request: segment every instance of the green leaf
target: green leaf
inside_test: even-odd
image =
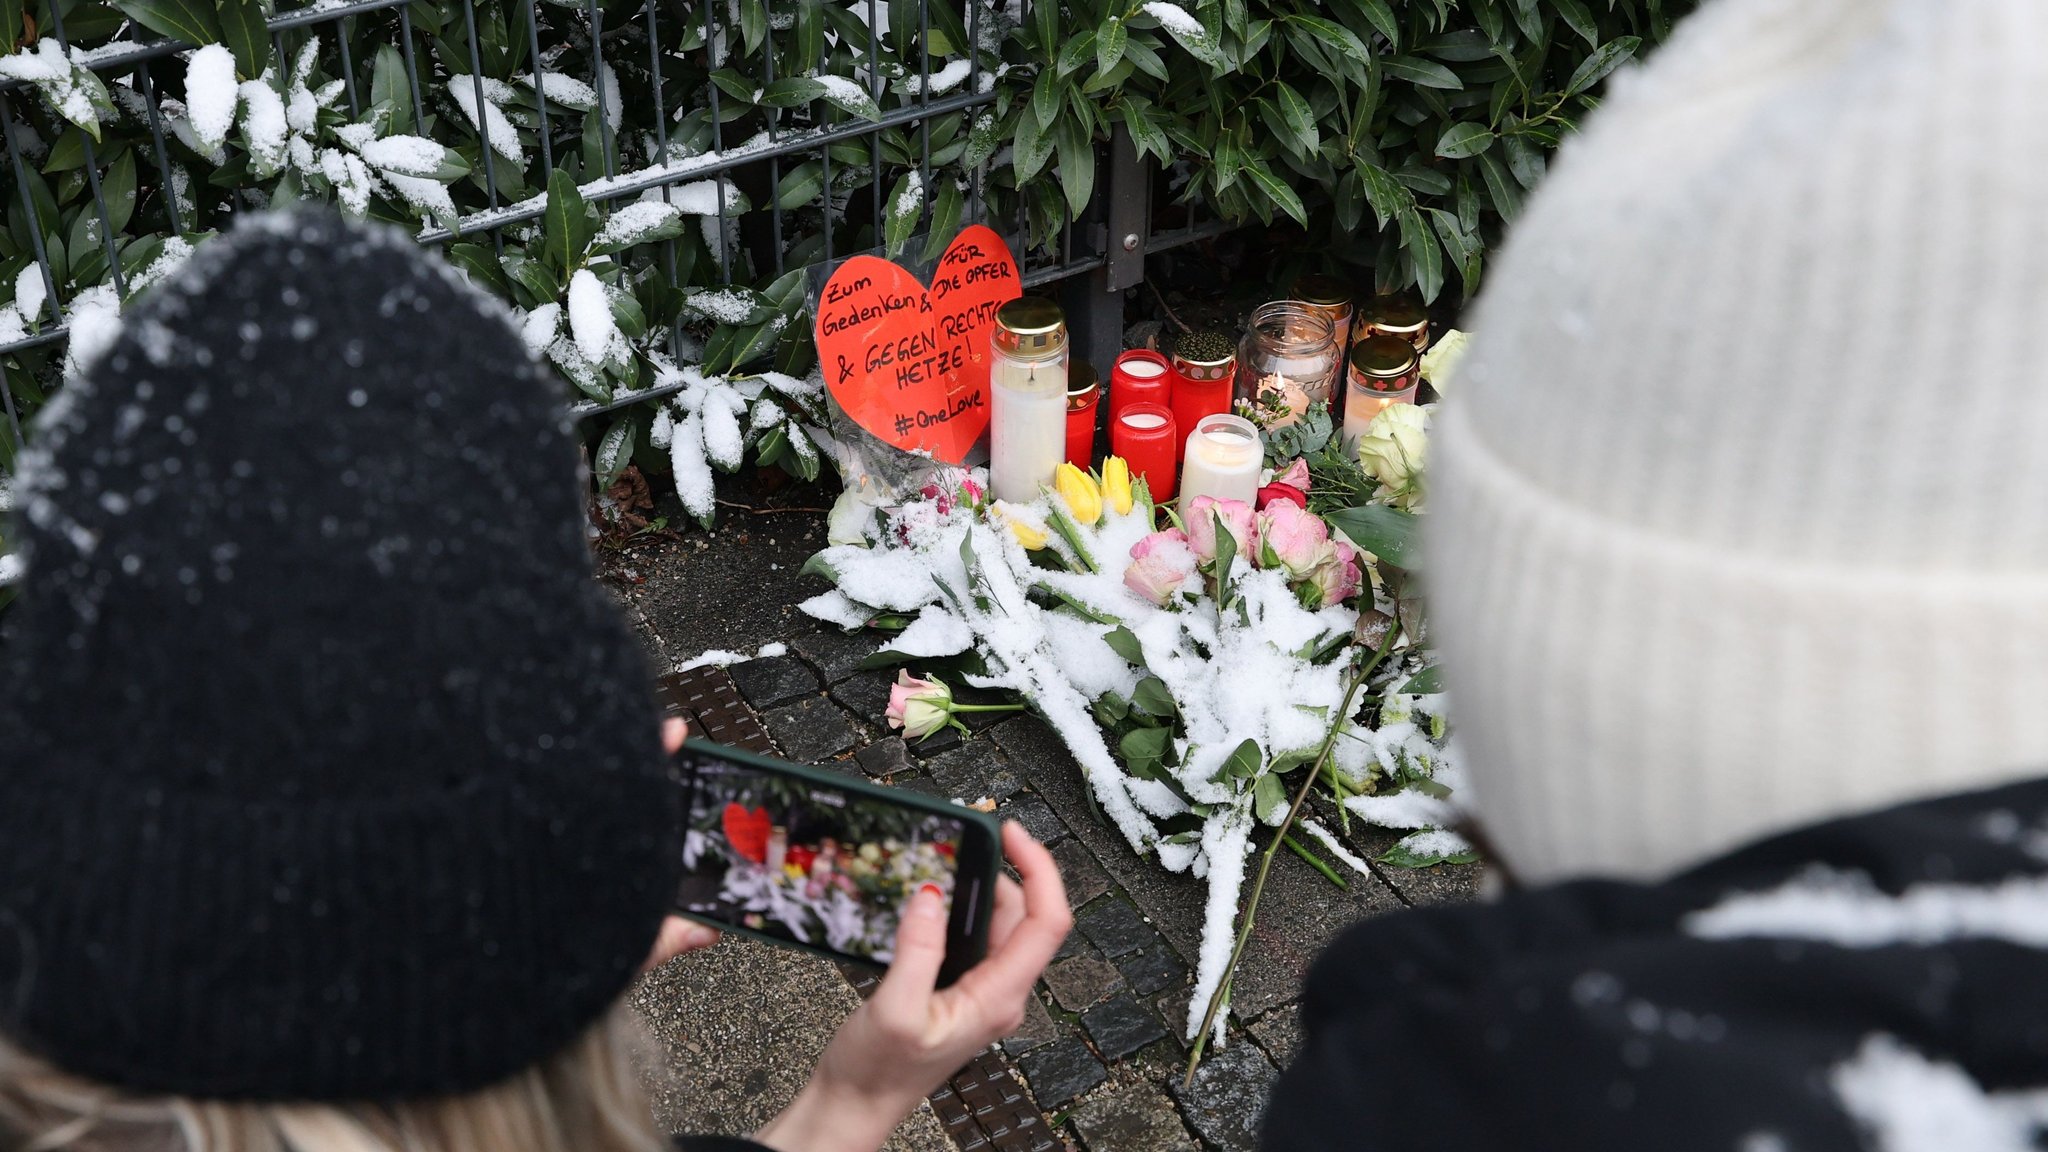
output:
[[[561,285],[566,285],[570,273],[582,265],[587,250],[597,231],[595,214],[584,201],[574,176],[567,169],[557,168],[551,176],[545,209],[545,255],[556,271]]]
[[[390,130],[396,134],[413,134],[416,130],[409,85],[400,51],[390,43],[379,48],[374,57],[370,98],[372,106],[383,105],[389,108],[391,117]]]
[[[1320,140],[1315,113],[1307,101],[1294,89],[1282,81],[1275,81],[1275,101],[1284,122],[1305,155],[1312,155],[1319,150]]]
[[[903,250],[921,219],[925,200],[925,192],[917,172],[906,172],[896,183],[884,208],[886,251],[892,259]]]
[[[510,283],[489,247],[475,243],[455,243],[448,248],[449,259],[459,268],[467,272],[473,283],[478,283],[503,298],[511,295]]]
[[[1331,526],[1340,530],[1352,543],[1377,557],[1380,561],[1403,569],[1414,570],[1420,566],[1418,518],[1412,513],[1377,505],[1365,505],[1332,511],[1325,517]]]
[[[1259,187],[1262,192],[1299,224],[1306,226],[1308,222],[1305,206],[1294,189],[1272,172],[1263,162],[1245,165],[1242,173]]]
[[[881,121],[882,113],[872,96],[862,88],[841,84],[826,86],[820,96],[828,103],[841,110],[871,122]]]
[[[1288,805],[1289,798],[1282,777],[1276,772],[1268,772],[1259,777],[1254,787],[1254,816],[1260,823],[1273,824],[1283,815]]]
[[[779,79],[764,86],[758,98],[758,104],[781,108],[802,106],[824,97],[830,86],[818,79],[798,76]]]
[[[1070,116],[1062,118],[1053,130],[1059,160],[1058,177],[1072,219],[1078,219],[1086,208],[1092,195],[1095,173],[1095,155],[1092,137],[1079,121]]]
[[[24,16],[24,0],[0,0],[0,55],[11,54],[20,47],[25,33]]]
[[[1041,70],[1033,85],[1029,109],[1030,116],[1040,127],[1049,131],[1056,122],[1065,95],[1052,70]]]
[[[1134,706],[1156,717],[1171,718],[1178,715],[1177,704],[1164,681],[1155,676],[1147,676],[1139,681],[1130,700]]]
[[[765,40],[768,28],[768,14],[766,8],[766,0],[740,0],[740,17],[745,53],[750,56],[757,52]]]
[[[1441,683],[1441,665],[1433,665],[1413,675],[1400,686],[1398,693],[1408,695],[1431,695],[1441,693],[1443,689]]]
[[[1435,830],[1424,830],[1406,836],[1386,852],[1375,858],[1376,862],[1406,869],[1418,869],[1443,864],[1469,864],[1477,862],[1479,858],[1477,851],[1470,848],[1448,854],[1428,849],[1424,838]]]
[[[1063,45],[1057,57],[1055,69],[1057,78],[1064,79],[1080,68],[1094,53],[1098,33],[1093,30],[1086,30],[1077,35],[1070,37]]]
[[[115,7],[141,25],[156,33],[195,45],[202,45],[220,42],[222,34],[213,6],[205,0],[110,0]]]
[[[1574,71],[1565,88],[1566,96],[1576,95],[1588,90],[1632,57],[1641,46],[1641,38],[1636,36],[1622,36],[1595,49]]]
[[[1141,645],[1137,637],[1127,627],[1120,625],[1105,633],[1103,639],[1114,652],[1131,664],[1144,668],[1145,662]]]
[[[634,429],[634,417],[630,413],[616,419],[600,441],[594,460],[597,488],[601,492],[611,487],[630,461],[633,449]]]
[[[1541,152],[1527,137],[1516,135],[1503,136],[1503,143],[1511,173],[1524,189],[1533,189],[1545,172],[1545,163]]]
[[[1598,46],[1598,30],[1594,17],[1580,0],[1549,0],[1566,24],[1586,42],[1589,48]]]
[[[1199,61],[1219,71],[1228,70],[1232,65],[1224,56],[1215,38],[1206,28],[1194,29],[1162,24],[1169,36],[1185,50]]]
[[[824,189],[822,163],[811,159],[783,173],[776,200],[777,206],[785,213],[807,205],[818,198]]]
[[[1521,191],[1496,152],[1489,151],[1479,157],[1482,175],[1495,209],[1505,221],[1510,222],[1519,216],[1522,202]]]
[[[268,15],[263,0],[217,0],[216,17],[222,32],[222,42],[234,53],[238,76],[244,80],[254,80],[261,76],[269,61],[270,41],[265,21]]]
[[[921,258],[927,261],[937,260],[959,231],[963,208],[963,195],[958,181],[948,174],[933,173],[940,186],[934,199],[928,239]]]
[[[1236,747],[1210,778],[1213,783],[1226,783],[1233,780],[1246,780],[1255,778],[1264,764],[1263,753],[1255,740],[1246,739]]]
[[[1363,9],[1367,19],[1388,41],[1392,45],[1398,48],[1400,44],[1399,25],[1392,8],[1383,0],[1358,0],[1359,6]]]
[[[1364,43],[1354,33],[1340,24],[1321,17],[1301,14],[1294,14],[1283,17],[1290,24],[1300,28],[1329,48],[1361,63],[1366,62],[1372,55]]]
[[[979,168],[990,160],[1000,148],[1001,141],[998,117],[984,110],[977,115],[969,130],[968,143],[962,158],[963,167],[971,169]]]
[[[1128,38],[1128,29],[1120,17],[1113,15],[1098,28],[1094,42],[1097,70],[1106,74],[1122,60]]]
[[[1152,778],[1158,774],[1172,734],[1170,729],[1140,726],[1126,732],[1119,742],[1119,751],[1128,771],[1141,778]]]
[[[1446,90],[1461,90],[1464,86],[1463,81],[1447,67],[1439,63],[1419,57],[1403,55],[1384,58],[1379,63],[1387,74],[1423,87]]]
[[[1462,122],[1451,126],[1439,137],[1435,152],[1437,156],[1448,159],[1461,159],[1478,155],[1488,150],[1494,142],[1496,135],[1483,124],[1475,122]]]

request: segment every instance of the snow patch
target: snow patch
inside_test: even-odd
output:
[[[1994,885],[1918,884],[1894,896],[1879,889],[1865,873],[1814,868],[1781,886],[1767,891],[1730,895],[1715,906],[1688,915],[1682,924],[1687,934],[1711,940],[1756,937],[1818,941],[1854,949],[1903,945],[1922,946],[1960,939],[2001,939],[2033,948],[2048,948],[2048,877],[2019,875]]]

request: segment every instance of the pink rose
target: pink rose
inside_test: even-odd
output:
[[[1271,483],[1284,484],[1304,494],[1311,490],[1311,479],[1308,466],[1305,458],[1297,457],[1286,469],[1274,475]]]
[[[1131,548],[1133,563],[1125,569],[1124,580],[1127,588],[1156,605],[1165,606],[1195,569],[1196,561],[1185,534],[1179,528],[1153,532]]]
[[[1236,542],[1236,553],[1256,562],[1258,552],[1253,508],[1244,502],[1235,500],[1219,500],[1203,495],[1194,498],[1188,506],[1185,518],[1188,543],[1198,561],[1206,565],[1216,559],[1218,543],[1216,527],[1219,520]]]
[[[951,720],[952,699],[949,687],[937,679],[920,679],[912,677],[906,670],[900,670],[897,681],[891,686],[889,702],[885,710],[885,717],[890,727],[902,729],[906,739],[923,739],[945,727]]]
[[[1297,586],[1297,592],[1306,607],[1329,607],[1343,602],[1358,594],[1363,586],[1363,572],[1356,559],[1356,552],[1348,545],[1339,542],[1330,556],[1310,574],[1305,582]]]
[[[1293,579],[1305,578],[1333,555],[1327,526],[1322,520],[1299,505],[1284,500],[1273,502],[1258,514],[1260,564],[1266,568],[1284,568]]]

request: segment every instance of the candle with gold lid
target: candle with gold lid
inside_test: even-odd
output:
[[[1340,349],[1349,348],[1354,310],[1351,290],[1347,284],[1336,277],[1322,274],[1308,274],[1296,279],[1290,298],[1316,310],[1331,322],[1336,345]]]
[[[1068,398],[1068,343],[1063,314],[1055,302],[1027,295],[1006,303],[997,311],[991,335],[990,414],[990,484],[996,498],[1019,504],[1036,499],[1066,455]]]
[[[1375,336],[1393,336],[1407,341],[1418,354],[1427,350],[1430,340],[1429,321],[1426,309],[1410,298],[1396,295],[1375,297],[1359,312],[1354,325],[1354,343]]]
[[[1399,337],[1384,335],[1365,338],[1352,348],[1349,360],[1348,385],[1343,424],[1343,442],[1347,450],[1353,447],[1379,413],[1394,403],[1413,403],[1419,382],[1419,359],[1413,346]]]
[[[1179,495],[1184,508],[1196,497],[1206,495],[1219,500],[1232,499],[1249,504],[1255,502],[1264,460],[1264,448],[1258,429],[1250,421],[1234,415],[1218,414],[1201,419],[1188,437],[1181,469]]]

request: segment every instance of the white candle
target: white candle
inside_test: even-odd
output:
[[[1151,360],[1134,358],[1121,363],[1121,370],[1134,378],[1145,379],[1152,379],[1163,375],[1166,370],[1165,366]]]
[[[1188,438],[1181,476],[1180,497],[1184,508],[1197,496],[1206,495],[1219,500],[1231,499],[1250,504],[1256,499],[1263,462],[1263,450],[1258,431],[1249,421],[1230,415],[1212,415],[1201,420]]]
[[[990,477],[993,494],[998,499],[1020,504],[1037,499],[1042,487],[1051,485],[1056,468],[1066,457],[1067,365],[1063,356],[1054,360],[1022,361],[1001,357],[991,359]]]

